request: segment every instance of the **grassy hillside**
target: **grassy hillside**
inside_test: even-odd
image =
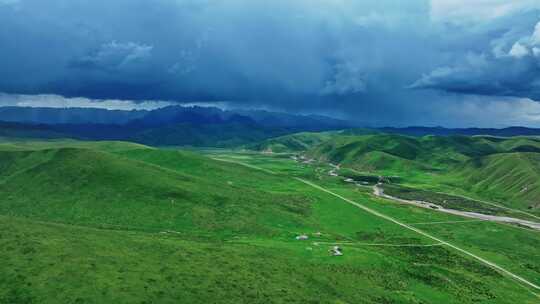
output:
[[[374,151],[384,152],[404,159],[430,162],[435,164],[437,159],[443,160],[456,161],[498,153],[521,152],[540,152],[540,140],[536,138],[521,137],[505,138],[482,136],[469,137],[465,136],[435,136],[413,137],[390,134],[378,134],[374,135],[350,136],[335,136],[320,145],[313,148],[310,153],[316,156],[329,158],[339,161],[347,161],[361,154]]]
[[[304,151],[308,149],[332,138],[335,132],[322,132],[318,133],[310,132],[302,132],[269,139],[258,143],[245,146],[249,149],[259,151],[267,151],[276,153],[289,152],[295,152]]]
[[[423,151],[416,138],[392,135],[367,135],[365,136],[337,136],[307,151],[307,155],[313,158],[338,164],[360,170],[370,172],[378,171],[383,172],[403,172],[403,170],[428,170],[431,168],[416,160],[421,157]]]
[[[135,143],[122,141],[102,141],[96,142],[80,141],[68,139],[38,140],[32,139],[7,139],[1,140],[0,138],[0,151],[27,151],[51,149],[66,148],[90,149],[108,152],[116,152],[137,149],[152,149],[151,147]]]
[[[382,199],[373,199],[372,187],[360,187],[352,183],[344,182],[342,178],[329,176],[326,172],[332,167],[322,164],[315,164],[308,166],[276,155],[260,154],[245,154],[231,153],[228,157],[226,152],[218,152],[220,157],[238,160],[286,174],[292,174],[311,179],[316,183],[380,212],[394,217],[428,232],[435,231],[443,239],[459,243],[482,256],[488,257],[519,273],[525,273],[537,283],[540,278],[540,268],[535,258],[539,234],[535,231],[504,225],[486,222],[479,223],[473,220],[457,216],[450,216],[438,211],[400,204]],[[538,221],[520,212],[512,212],[473,200],[457,196],[444,195],[427,191],[423,191],[434,196],[440,205],[447,204],[460,204],[458,209],[492,213]],[[353,214],[348,221],[349,216],[342,213],[338,216],[334,215],[340,204],[324,211],[329,214],[324,221],[333,221],[340,219],[335,225],[342,226],[358,224],[361,230],[356,234],[360,237],[369,239],[373,236],[388,236],[387,225],[382,224],[380,233],[373,234],[367,230],[365,225],[370,221],[364,222]],[[375,175],[362,175],[356,171],[342,168],[338,173],[343,176],[345,171],[351,172],[352,177],[371,183],[379,178]],[[392,183],[408,181],[403,179],[393,177],[386,180]],[[519,253],[515,249],[516,244],[520,244]],[[304,193],[311,193],[305,190],[299,187]]]
[[[266,241],[257,243],[234,242],[222,243],[186,240],[173,235],[103,230],[28,221],[1,217],[0,226],[3,236],[0,240],[0,268],[3,274],[0,279],[0,303],[246,303],[415,303],[440,301],[446,303],[534,303],[534,297],[510,281],[503,279],[492,270],[439,247],[409,248],[384,247],[374,248],[350,247],[347,258],[340,260],[327,256],[326,249],[307,250],[303,244]]]
[[[293,178],[302,176],[396,217],[403,216],[405,221],[448,221],[456,218],[403,207],[370,198],[366,193],[348,188],[328,177],[317,179],[315,168],[300,165],[287,158],[253,158],[253,163],[278,172],[274,174],[231,162],[252,160],[249,155],[235,154],[226,162],[184,151],[154,149],[117,142],[95,143],[60,142],[48,147],[43,143],[26,142],[23,147],[4,149],[0,152],[0,271],[0,303],[302,303],[534,303],[538,299],[522,286],[481,263],[433,240],[348,204],[338,197],[315,189]],[[538,284],[538,262],[529,259],[540,242],[532,232],[505,228],[497,238],[522,243],[520,254],[511,255],[511,250],[487,238],[481,247],[470,246],[474,252],[486,255]],[[328,251],[335,243],[344,248],[345,256],[332,257]],[[294,238],[302,232],[310,236],[309,241],[299,241]],[[488,223],[486,231],[498,231],[496,224]],[[467,243],[468,236],[456,238],[451,240]]]
[[[512,153],[507,153],[495,154],[469,160],[457,169],[456,179],[462,180],[467,187],[472,191],[478,193],[487,193],[493,200],[503,201],[509,199],[516,202],[520,202],[523,209],[536,209],[540,208],[540,153],[522,152],[516,152]]]
[[[521,137],[505,138],[485,136],[452,136],[444,137],[436,136],[412,137],[397,135],[366,135],[362,136],[336,136],[308,150],[307,155],[320,160],[335,163],[370,174],[395,175],[407,177],[404,182],[449,185],[453,188],[461,188],[468,192],[477,194],[481,197],[496,200],[508,206],[535,210],[539,208],[540,181],[537,169],[540,163],[540,140],[536,138]]]
[[[57,222],[72,223],[103,227],[125,227],[147,231],[171,230],[197,233],[204,235],[211,232],[226,235],[244,232],[267,234],[278,233],[264,225],[277,217],[294,225],[301,225],[300,215],[309,211],[309,201],[299,197],[255,190],[242,183],[242,179],[263,180],[272,184],[272,178],[243,168],[231,167],[218,162],[187,153],[165,152],[172,164],[183,164],[173,170],[147,162],[136,161],[119,155],[96,150],[68,148],[46,150],[5,152],[0,153],[0,190],[3,194],[0,213]],[[153,150],[138,150],[153,156]]]

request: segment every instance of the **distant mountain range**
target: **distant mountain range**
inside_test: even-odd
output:
[[[271,127],[297,128],[319,130],[348,127],[352,126],[349,122],[320,115],[295,115],[291,114],[258,110],[224,110],[214,107],[194,107],[170,106],[154,110],[135,110],[131,111],[121,110],[111,110],[91,108],[54,108],[32,107],[0,107],[0,121],[35,124],[96,124],[161,126],[181,123],[204,124],[218,124],[228,122],[256,123],[262,126]]]
[[[102,109],[76,108],[43,108],[9,107],[0,108],[0,137],[33,137],[46,138],[65,137],[96,140],[124,140],[159,146],[168,145],[183,145],[229,147],[292,133],[306,131],[321,131],[342,129],[352,127],[349,122],[323,116],[311,115],[296,115],[264,111],[228,111],[213,107],[193,107],[172,106],[150,111],[110,111]]]
[[[148,114],[148,111],[133,111],[111,110],[91,108],[54,108],[12,107],[0,107],[0,121],[37,124],[85,124],[89,123],[96,124],[125,124],[132,120],[141,118]]]
[[[439,127],[375,128],[353,128],[357,125],[350,122],[318,115],[298,115],[256,110],[224,110],[213,107],[193,107],[171,106],[149,111],[145,110],[131,111],[98,109],[92,108],[42,108],[20,107],[0,107],[0,137],[39,138],[70,138],[96,140],[123,140],[158,146],[177,146],[184,145],[218,147],[230,147],[259,142],[267,139],[299,132],[316,132],[336,130],[344,130],[343,135],[357,135],[375,133],[390,133],[414,136],[435,135],[486,135],[507,137],[520,135],[529,136],[540,136],[540,129],[517,127],[498,129],[469,128],[453,129]]]
[[[380,128],[376,129],[383,133],[400,134],[414,136],[437,135],[441,136],[460,135],[470,136],[479,135],[485,135],[506,137],[519,136],[540,136],[540,129],[536,128],[518,127],[511,127],[496,129],[498,128],[454,128],[432,127],[420,127],[395,128],[391,127]]]

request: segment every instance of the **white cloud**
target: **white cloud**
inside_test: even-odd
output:
[[[430,13],[433,20],[439,21],[462,22],[475,22],[493,19],[514,13],[520,11],[540,8],[540,1],[536,0],[431,0],[431,8]]]
[[[530,54],[530,53],[529,49],[525,46],[518,42],[516,42],[512,47],[508,54],[513,57],[517,58],[521,58],[526,56]]]
[[[417,88],[430,87],[437,84],[437,79],[447,77],[459,72],[458,70],[459,68],[444,67],[440,67],[435,69],[428,74],[423,74],[422,77],[407,87],[413,89]]]
[[[514,125],[525,125],[539,127],[540,125],[540,103],[527,98],[523,98],[516,100],[512,100],[500,102],[493,102],[491,105],[491,109],[483,109],[493,113],[493,116],[498,116],[499,123],[501,123],[509,126]]]
[[[535,29],[530,39],[531,43],[531,44],[536,45],[540,45],[540,22],[538,22],[535,27]]]
[[[13,10],[17,11],[21,9],[22,5],[22,1],[20,0],[0,0],[0,9],[4,8]]]
[[[0,6],[7,5],[12,5],[19,4],[20,2],[20,0],[0,0]]]
[[[479,127],[500,127],[519,126],[540,127],[540,102],[525,98],[501,97],[492,97],[469,95],[460,95],[456,101],[455,106],[442,109],[443,115],[457,118],[457,123],[450,126],[461,127],[465,125]]]
[[[460,82],[467,82],[467,77],[471,77],[480,73],[485,69],[489,67],[489,63],[484,54],[478,54],[470,52],[469,51],[463,59],[462,65],[458,66],[445,66],[436,68],[428,74],[423,74],[421,78],[416,81],[407,87],[410,89],[436,86],[441,79],[446,79],[451,78]]]
[[[150,110],[165,107],[171,105],[171,102],[163,101],[144,101],[138,102],[127,100],[122,100],[108,99],[104,100],[84,98],[82,97],[69,98],[58,95],[47,94],[31,95],[10,94],[0,93],[0,106],[40,107],[59,108],[94,108],[112,110]]]
[[[78,60],[76,64],[83,66],[102,68],[108,69],[115,68],[122,68],[134,63],[150,57],[154,46],[131,42],[121,43],[114,41],[108,43],[102,44],[98,50]]]
[[[444,66],[433,69],[429,74],[424,74],[417,80],[407,87],[409,88],[439,89],[446,92],[489,95],[494,96],[504,96],[527,97],[535,99],[540,99],[540,77],[537,71],[540,63],[540,48],[531,42],[535,41],[540,31],[540,24],[535,21],[518,32],[511,35],[504,34],[500,37],[492,40],[490,44],[490,49],[486,49],[475,54],[470,52],[451,65]]]
[[[532,54],[536,56],[540,55],[540,48],[536,46],[540,46],[540,22],[538,22],[535,27],[530,37],[525,37],[514,43],[508,54],[509,55],[516,58],[521,58]]]

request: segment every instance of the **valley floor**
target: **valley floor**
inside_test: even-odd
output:
[[[327,169],[316,168],[322,164],[314,165],[312,163],[295,161],[301,168],[292,175],[306,176],[305,170],[314,169],[316,178],[311,182],[297,177],[296,178],[318,190],[323,191],[337,197],[350,204],[354,205],[367,212],[390,221],[398,225],[411,230],[436,241],[440,244],[446,245],[453,249],[470,256],[482,263],[491,267],[530,288],[533,294],[538,295],[540,279],[540,274],[531,274],[527,279],[481,257],[468,250],[453,245],[419,229],[415,226],[428,225],[446,226],[446,229],[464,229],[467,225],[478,228],[478,224],[495,225],[504,225],[515,231],[522,231],[538,240],[538,233],[534,231],[540,229],[540,223],[533,221],[539,217],[532,214],[496,205],[501,209],[509,209],[515,213],[523,213],[528,220],[515,218],[492,216],[479,213],[445,209],[439,206],[432,208],[433,204],[422,202],[404,200],[384,194],[382,187],[376,184],[372,187],[348,180],[344,182],[345,178],[336,173],[336,166],[330,164]],[[407,208],[414,213],[423,212],[430,219],[427,221],[407,224],[381,213],[378,206],[372,209],[333,192],[316,184],[317,182],[326,184],[331,188],[339,189],[338,193],[348,193],[353,198],[359,196],[350,194],[361,192],[362,202],[373,202],[374,198],[380,198],[386,201],[393,201],[410,204],[413,208]],[[229,161],[269,172],[269,168],[275,169],[271,174],[291,174],[290,168],[277,164],[281,161],[286,162],[283,155],[263,154],[259,155],[248,153],[240,156],[234,153],[228,155]],[[540,253],[533,249],[531,257],[537,261],[540,257]],[[435,216],[445,217],[447,220],[432,220]],[[508,259],[504,264],[516,269]],[[373,189],[372,193],[374,197],[368,198],[369,189]],[[481,238],[483,231],[477,231],[477,238]],[[464,225],[465,227],[456,228],[449,225]],[[468,244],[465,248],[474,248],[475,244]],[[273,159],[274,164],[270,163],[267,159]],[[497,251],[497,246],[493,246],[492,250]],[[428,210],[424,211],[418,210],[418,207]],[[434,214],[442,211],[447,214]],[[228,158],[221,155],[220,159]],[[405,208],[401,204],[398,208]],[[488,204],[489,202],[482,202]],[[474,218],[478,220],[469,219]]]
[[[429,202],[420,201],[416,200],[407,200],[392,196],[384,193],[384,189],[378,185],[374,185],[373,188],[373,195],[381,197],[401,203],[409,204],[417,207],[424,208],[430,208],[438,211],[456,215],[464,217],[477,219],[479,220],[496,222],[503,223],[514,224],[524,226],[531,229],[540,230],[540,223],[522,219],[503,216],[488,215],[476,212],[471,212],[463,211],[452,209],[448,209]],[[535,218],[537,217],[528,213],[524,213],[530,216]]]

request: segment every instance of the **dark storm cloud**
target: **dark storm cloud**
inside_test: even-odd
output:
[[[526,97],[533,99],[540,100],[540,57],[527,56],[524,58],[512,58],[511,56],[496,59],[483,57],[470,61],[458,66],[439,68],[429,74],[424,76],[413,84],[410,88],[431,88],[443,90],[450,92],[470,94]]]
[[[152,46],[140,45],[132,42],[124,43],[119,43],[113,40],[112,42],[103,44],[96,50],[83,57],[75,59],[73,66],[83,69],[90,69],[117,70],[130,69],[128,68],[139,62],[143,62],[151,56]]]
[[[16,94],[53,94],[94,99],[165,100],[178,102],[217,101],[240,107],[263,107],[299,112],[329,113],[374,124],[406,124],[432,122],[451,123],[451,118],[441,118],[435,111],[457,106],[455,93],[482,95],[505,95],[537,98],[538,63],[533,42],[525,42],[524,37],[535,37],[532,31],[538,20],[538,4],[528,0],[518,4],[497,0],[491,4],[454,6],[457,1],[437,0],[392,1],[314,0],[287,0],[265,1],[241,0],[117,0],[113,1],[51,0],[0,0],[0,92]],[[517,41],[529,51],[526,56],[518,46],[511,52]]]
[[[482,45],[478,51],[472,51],[452,65],[440,67],[423,76],[412,84],[410,88],[427,88],[438,89],[450,92],[497,96],[510,96],[525,97],[540,100],[540,23],[538,14],[534,13],[517,20],[512,19],[513,27],[506,25],[503,29],[507,30],[499,34],[486,44]],[[492,28],[497,28],[496,24]]]

